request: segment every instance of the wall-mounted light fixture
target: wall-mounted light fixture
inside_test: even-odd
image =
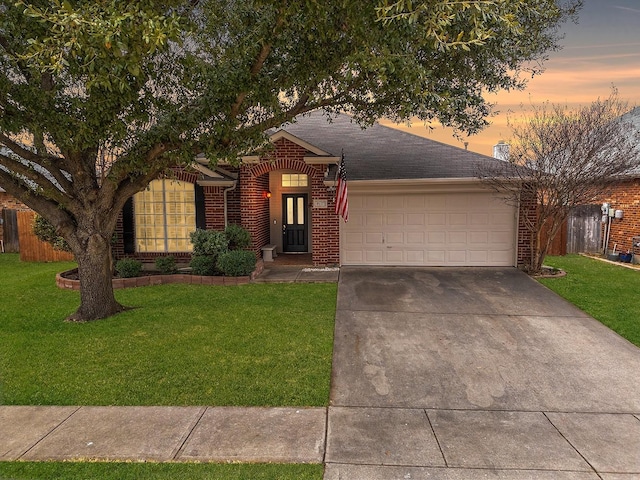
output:
[[[263,198],[268,199],[270,199],[272,195],[270,191],[269,190],[265,190],[264,192],[263,190]]]

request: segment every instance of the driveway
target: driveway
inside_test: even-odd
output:
[[[442,478],[446,479],[511,478],[631,480],[640,477],[640,350],[521,272],[507,268],[369,268],[343,267],[340,272],[325,479]]]

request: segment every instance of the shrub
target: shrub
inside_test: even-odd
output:
[[[196,231],[190,233],[190,239],[193,246],[193,252],[194,256],[200,256],[205,255],[217,257],[228,249],[228,241],[224,232],[218,231],[197,229]]]
[[[115,266],[116,271],[119,277],[124,278],[130,278],[139,276],[142,269],[142,262],[134,259],[129,259],[125,258],[118,261]]]
[[[243,250],[232,250],[222,254],[218,259],[217,266],[219,271],[228,276],[241,276],[250,275],[255,268],[256,262],[256,255],[254,252]]]
[[[234,224],[230,224],[225,228],[224,232],[228,240],[230,250],[239,250],[248,248],[251,244],[251,237],[249,231],[242,227]]]
[[[217,273],[216,266],[216,257],[211,255],[194,255],[190,263],[193,275],[213,276]]]
[[[173,274],[177,272],[177,269],[175,257],[171,256],[164,257],[160,257],[156,259],[155,264],[156,268],[160,273],[165,274]]]
[[[51,244],[55,250],[59,250],[68,252],[72,252],[70,247],[64,238],[58,235],[54,226],[47,220],[39,215],[36,215],[33,226],[33,231],[37,238],[42,241]]]

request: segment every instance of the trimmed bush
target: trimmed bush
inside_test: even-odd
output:
[[[228,244],[229,250],[239,250],[248,248],[251,244],[251,236],[248,230],[238,225],[230,224],[225,228],[224,232],[228,240]]]
[[[175,257],[171,256],[164,257],[160,257],[156,259],[155,264],[156,268],[160,273],[165,274],[173,274],[177,272],[177,269]]]
[[[54,226],[50,222],[40,215],[36,215],[34,221],[33,228],[33,232],[39,240],[46,242],[52,245],[54,249],[67,252],[71,252],[71,249],[65,239],[57,234]]]
[[[190,233],[190,239],[193,246],[193,255],[196,256],[207,255],[217,257],[228,249],[228,241],[224,232],[219,231],[198,229],[195,231]]]
[[[190,265],[192,269],[192,274],[197,275],[208,276],[212,276],[217,274],[216,265],[216,257],[212,255],[194,255],[191,260]]]
[[[115,266],[116,271],[119,277],[124,278],[131,278],[139,276],[142,269],[142,262],[134,259],[129,259],[125,258],[118,261]]]
[[[256,263],[256,255],[254,252],[243,250],[232,250],[222,254],[218,259],[217,268],[221,273],[227,276],[244,276],[249,275],[254,271]]]

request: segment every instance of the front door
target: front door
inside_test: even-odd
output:
[[[283,252],[308,252],[307,194],[283,194]]]

